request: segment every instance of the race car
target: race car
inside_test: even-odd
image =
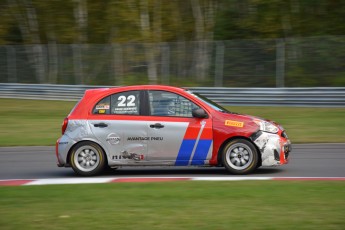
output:
[[[98,175],[108,168],[118,168],[122,166],[206,166],[225,167],[231,174],[247,174],[252,172],[260,166],[270,166],[287,164],[291,148],[291,143],[283,127],[275,122],[252,116],[232,112],[201,95],[186,89],[176,87],[157,85],[140,85],[112,88],[103,88],[86,90],[84,95],[64,120],[62,126],[62,136],[56,141],[56,155],[59,167],[70,167],[80,176],[91,176]]]

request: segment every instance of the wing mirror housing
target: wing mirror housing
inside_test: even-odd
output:
[[[205,110],[201,108],[199,108],[192,110],[192,113],[193,117],[198,118],[207,118],[208,116],[208,115]]]

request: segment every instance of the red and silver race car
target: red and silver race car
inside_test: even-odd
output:
[[[117,168],[123,166],[217,166],[224,167],[232,174],[247,174],[262,166],[282,165],[287,163],[291,144],[283,128],[274,122],[255,117],[231,112],[212,101],[198,94],[185,89],[167,86],[151,85],[140,85],[115,88],[104,88],[87,90],[82,98],[63,122],[62,129],[62,137],[56,141],[56,154],[59,167],[72,167],[77,174],[84,176],[91,176],[99,174],[106,168]]]

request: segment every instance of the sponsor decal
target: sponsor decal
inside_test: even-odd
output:
[[[163,137],[151,137],[151,140],[158,141],[163,141]]]
[[[163,137],[129,137],[128,136],[127,141],[151,141],[149,140],[154,141],[163,141]]]
[[[231,120],[225,120],[225,124],[226,126],[230,126],[242,128],[244,126],[244,122],[235,121]]]
[[[63,145],[68,144],[68,142],[59,142],[59,145]]]
[[[125,108],[115,108],[114,111],[118,111],[133,112],[137,112],[137,108],[135,107],[129,107]]]
[[[146,157],[142,154],[138,155],[140,154],[129,153],[125,153],[122,155],[114,155],[112,156],[112,160],[122,160],[127,159],[139,161],[140,160],[144,160],[145,158]]]
[[[112,160],[121,160],[122,158],[122,156],[120,155],[113,155],[112,158]]]
[[[99,112],[99,114],[104,114],[106,111],[107,110],[101,109],[97,112]]]
[[[132,153],[128,153],[126,150],[121,152],[122,156],[121,154],[122,159],[128,159],[138,161],[143,160],[145,159],[144,155],[140,154]]]
[[[100,104],[96,106],[96,110],[106,110],[110,109],[110,105],[106,104]]]
[[[114,145],[118,144],[121,140],[121,139],[117,134],[113,133],[112,133],[108,135],[106,139],[106,140],[109,144]]]

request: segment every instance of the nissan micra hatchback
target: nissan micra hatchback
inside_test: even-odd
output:
[[[287,164],[290,150],[290,142],[282,126],[270,121],[255,117],[231,112],[212,101],[200,95],[185,89],[167,86],[151,85],[145,86],[141,85],[115,88],[104,88],[88,90],[63,122],[62,129],[62,136],[56,141],[56,154],[59,167],[72,167],[77,174],[84,176],[93,176],[99,174],[106,168],[117,168],[123,166],[215,166],[224,167],[232,174],[245,174],[253,172],[257,167]]]

